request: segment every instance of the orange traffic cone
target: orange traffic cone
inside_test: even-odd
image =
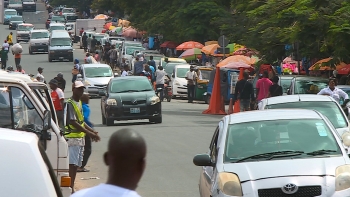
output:
[[[233,100],[231,97],[230,100],[228,111],[228,114],[232,114],[233,112]]]

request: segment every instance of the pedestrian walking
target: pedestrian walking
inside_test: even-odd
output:
[[[195,82],[197,78],[196,73],[194,70],[194,66],[190,66],[190,70],[188,71],[187,72],[185,78],[187,81],[187,91],[188,103],[193,103],[194,98],[195,94]]]
[[[77,172],[88,172],[91,171],[85,168],[92,151],[92,143],[91,138],[87,135],[85,135],[85,144],[84,148],[82,165],[77,170]],[[81,98],[82,104],[82,108],[84,117],[84,121],[89,127],[94,128],[92,123],[90,121],[90,117],[91,111],[89,105],[89,95],[87,94],[83,94]]]
[[[94,57],[95,60],[99,63],[100,63],[100,56],[98,52],[99,51],[96,51]]]
[[[273,84],[274,85],[270,86],[269,90],[269,94],[268,97],[272,97],[281,96],[283,95],[283,91],[282,87],[278,84],[279,80],[279,77],[278,76],[274,76],[272,80]]]
[[[159,66],[155,73],[156,79],[156,86],[157,90],[159,88],[165,89],[164,88],[165,79],[164,79],[167,74],[164,70],[165,69],[161,66]],[[163,101],[164,97],[164,91],[160,91],[160,100]]]
[[[250,110],[250,106],[251,104],[255,99],[253,85],[252,83],[248,81],[249,77],[249,73],[245,72],[243,74],[243,79],[239,80],[236,85],[235,90],[235,97],[234,102],[238,100],[240,101],[240,110],[241,112],[248,111]]]
[[[7,40],[4,40],[4,42],[2,46],[3,48],[4,46],[4,50],[8,52],[9,52],[9,48],[10,46],[7,42]]]
[[[262,78],[257,81],[256,84],[256,88],[257,100],[259,109],[260,109],[261,101],[262,100],[268,97],[270,87],[272,86],[272,83],[269,78],[269,74],[268,71],[264,71],[263,74]]]
[[[94,187],[81,190],[72,195],[71,197],[94,197],[98,196],[109,197],[140,197],[140,195],[135,191],[146,167],[146,157],[147,149],[145,140],[139,133],[133,130],[125,128],[113,133],[108,142],[108,149],[104,156],[104,161],[108,168],[108,175],[107,182]]]
[[[84,52],[87,52],[87,48],[88,44],[87,40],[88,38],[86,34],[86,33],[85,31],[82,37],[82,40]]]
[[[7,37],[7,39],[6,39],[8,44],[11,46],[13,45],[13,34],[11,31],[10,33]]]
[[[14,72],[18,72],[24,74],[25,74],[25,70],[21,68],[23,67],[20,65],[18,65],[17,68],[18,69]]]
[[[122,70],[123,70],[121,74],[121,78],[122,77],[128,76],[129,68],[129,66],[127,65],[123,67]]]
[[[3,46],[2,49],[0,53],[1,53],[1,69],[5,70],[7,65],[8,57],[8,51],[5,50]]]
[[[109,51],[111,48],[111,46],[109,42],[106,42],[103,48],[103,57],[105,64],[111,65],[110,64],[110,60]]]
[[[98,41],[97,40],[95,36],[92,36],[91,44],[90,53],[94,54],[96,51],[96,46]]]
[[[16,69],[19,64],[20,66],[21,58],[21,53],[16,53],[12,52],[14,56],[15,63],[16,67]]]
[[[82,36],[84,34],[82,33],[86,34],[86,32],[84,32],[84,28],[81,28],[80,32],[79,30],[79,35]]]
[[[110,61],[110,65],[112,69],[114,69],[116,65],[115,66],[115,61],[117,58],[117,54],[118,52],[116,48],[115,49],[115,45],[112,45],[112,46],[108,53]]]
[[[140,76],[142,73],[144,68],[143,66],[143,62],[139,60],[139,57],[137,57],[135,58],[134,69],[134,75],[136,76]]]
[[[64,115],[63,111],[64,107],[64,99],[65,99],[63,91],[58,87],[58,81],[54,79],[53,79],[51,80],[50,80],[49,84],[51,91],[51,96],[52,100],[56,113],[57,118],[58,120],[58,124],[60,128],[64,128],[64,121],[63,123]]]
[[[154,60],[153,56],[150,56],[150,60],[148,61],[148,65],[152,66],[154,69],[154,70],[158,69],[156,67],[156,64]]]
[[[43,69],[44,68],[40,67],[38,68],[38,72],[36,76],[37,81],[40,82],[46,83],[45,79],[43,75]]]
[[[89,36],[87,39],[88,52],[91,52],[91,45],[92,37],[90,33]]]
[[[63,77],[63,75],[60,71],[60,73],[58,73],[56,77],[54,79],[58,81],[58,87],[64,92],[66,85],[66,81]]]
[[[65,137],[67,140],[69,151],[69,175],[71,178],[71,187],[74,194],[74,184],[78,167],[82,165],[85,141],[84,139],[85,135],[89,135],[93,141],[99,141],[100,139],[98,132],[95,131],[85,123],[82,110],[82,105],[81,98],[84,92],[84,85],[81,81],[77,81],[73,83],[73,87],[72,91],[73,93],[72,97],[67,100],[65,110],[64,108],[65,119],[64,117],[65,123]]]
[[[79,61],[80,60],[76,59],[74,61],[74,66],[72,70],[72,83],[74,83],[76,81],[78,73],[79,75],[80,73],[80,68]]]

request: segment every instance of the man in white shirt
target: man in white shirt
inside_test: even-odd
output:
[[[186,77],[185,77],[187,81],[187,89],[188,103],[193,103],[193,102],[195,95],[195,82],[197,78],[197,75],[195,71],[194,70],[194,66],[190,66],[190,70],[186,72]]]
[[[70,196],[73,197],[141,197],[135,191],[145,169],[146,161],[146,143],[142,136],[137,132],[133,130],[125,128],[113,133],[108,144],[108,151],[104,155],[104,160],[109,169],[108,170],[108,176],[107,183],[90,188],[81,190]]]
[[[36,78],[38,82],[44,82],[45,84],[45,79],[42,73],[43,73],[43,68],[41,67],[38,68],[38,74],[37,72]]]
[[[156,88],[160,88],[164,89],[164,78],[167,74],[164,70],[162,66],[159,66],[155,73],[156,79]],[[164,91],[161,91],[160,94],[160,100],[163,101],[164,95],[163,96]]]
[[[343,106],[344,104],[345,106],[348,101],[349,101],[349,97],[348,94],[344,92],[344,91],[340,89],[335,87],[337,82],[335,78],[331,78],[330,80],[329,78],[329,86],[327,88],[323,88],[318,94],[319,95],[324,95],[329,96],[336,100],[339,104],[340,99],[343,98],[344,102]]]
[[[123,73],[122,71],[121,77],[129,76],[128,75],[129,67],[130,66],[126,65],[124,67]]]
[[[9,51],[9,43],[8,45],[7,40],[4,40],[4,42],[2,46],[3,47],[5,51]]]

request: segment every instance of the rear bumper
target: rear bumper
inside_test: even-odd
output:
[[[106,112],[105,117],[109,119],[118,120],[128,120],[149,119],[159,117],[161,117],[161,102],[160,102],[153,105],[134,105],[114,106],[106,106],[105,111]],[[140,113],[130,113],[131,108],[138,108],[140,109]]]
[[[48,52],[48,45],[32,45],[29,47],[31,52]]]
[[[30,40],[29,35],[28,36],[24,36],[16,37],[17,41],[23,41],[28,42]]]
[[[69,59],[73,59],[73,52],[69,53],[62,53],[54,51],[56,52],[52,53],[49,53],[49,59],[56,60],[62,60]]]

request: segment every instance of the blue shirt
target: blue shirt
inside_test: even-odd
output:
[[[155,68],[152,66],[150,66],[151,73],[153,81],[155,78]]]
[[[92,124],[89,119],[90,115],[90,111],[91,112],[89,107],[88,104],[84,103],[82,103],[82,106],[84,118],[84,122],[90,127],[92,127]]]

